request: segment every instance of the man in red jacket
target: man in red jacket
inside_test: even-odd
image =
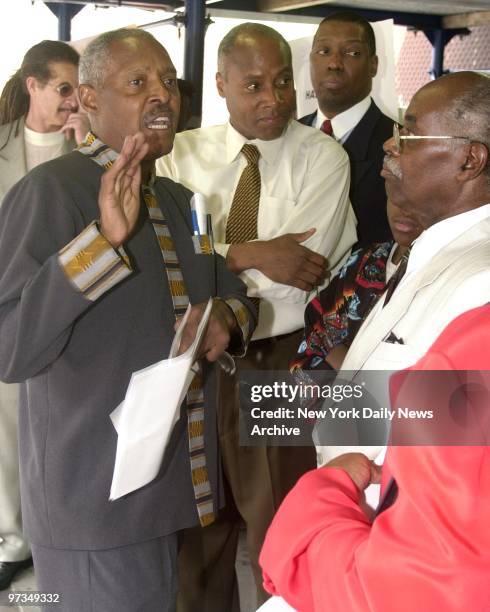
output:
[[[364,490],[370,483],[379,481],[379,470],[364,455],[357,453],[345,454],[331,461],[326,467],[305,474],[285,500],[270,527],[261,555],[265,587],[269,592],[280,595],[299,612],[402,612],[443,610],[447,612],[473,611],[484,612],[490,610],[490,531],[488,524],[490,513],[490,451],[489,446],[393,446],[389,448],[383,470],[383,480],[391,479],[392,498],[372,522],[361,507]],[[412,376],[420,376],[420,370],[445,370],[453,380],[444,393],[439,388],[439,401],[431,408],[453,414],[454,389],[464,387],[470,370],[480,370],[478,393],[466,393],[464,405],[467,414],[486,421],[490,400],[490,303],[463,314],[450,323],[422,359],[410,369],[397,374],[392,378],[391,391],[393,405],[401,404],[410,396],[414,397]]]

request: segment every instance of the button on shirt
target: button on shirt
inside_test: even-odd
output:
[[[347,155],[336,142],[317,131],[291,120],[282,137],[269,141],[247,140],[229,124],[191,130],[177,134],[172,152],[157,161],[157,173],[168,177],[205,196],[212,216],[216,251],[226,258],[229,245],[225,243],[226,222],[237,184],[246,163],[245,157],[239,153],[244,143],[249,142],[259,148],[260,156],[261,190],[258,219],[258,240],[267,240],[289,233],[303,232],[315,226],[316,233],[302,244],[326,257],[334,274],[344,261],[351,246],[356,241],[355,218],[348,198],[349,186],[349,163]],[[240,275],[248,287],[248,296],[261,298],[259,324],[253,338],[257,339],[292,332],[302,327],[305,305],[312,294],[271,280],[256,269],[248,269]]]

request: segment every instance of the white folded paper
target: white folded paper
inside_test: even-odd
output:
[[[123,401],[110,415],[113,424],[118,434],[117,448],[112,482],[109,499],[115,500],[151,482],[158,474],[167,444],[173,429],[180,416],[180,407],[195,373],[193,367],[202,337],[207,325],[212,306],[212,299],[210,299],[198,327],[194,341],[185,353],[175,357],[191,308],[190,304],[174,338],[168,359],[164,360],[133,373]]]

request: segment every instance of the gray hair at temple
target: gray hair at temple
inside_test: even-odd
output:
[[[107,69],[112,57],[111,51],[111,47],[113,43],[130,38],[135,38],[144,39],[159,43],[149,32],[138,28],[123,28],[106,32],[98,36],[88,44],[80,59],[79,68],[79,85],[85,84],[90,85],[95,88],[99,88],[103,85],[107,73]]]
[[[218,50],[218,72],[224,77],[226,77],[224,67],[224,60],[231,52],[236,45],[242,42],[246,42],[251,39],[263,37],[273,39],[283,48],[290,63],[292,62],[292,52],[289,44],[279,32],[268,26],[260,24],[247,22],[239,25],[231,29],[221,41]]]
[[[481,142],[490,148],[490,76],[484,73],[472,72],[467,72],[472,80],[472,85],[455,100],[449,112],[456,123],[465,125],[465,135],[473,140]],[[451,78],[450,74],[443,78]]]
[[[464,76],[467,82],[467,86],[449,105],[445,117],[446,121],[451,127],[455,135],[464,136],[474,142],[484,143],[490,153],[490,75],[471,71],[458,72],[441,77],[441,79],[458,79]],[[490,181],[490,162],[487,161],[486,173]]]

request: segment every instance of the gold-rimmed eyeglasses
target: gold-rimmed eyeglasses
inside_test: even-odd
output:
[[[471,142],[471,138],[460,136],[433,135],[400,135],[400,127],[401,127],[398,123],[394,123],[393,128],[393,137],[396,151],[399,155],[402,151],[402,141],[407,140],[439,139],[443,139],[447,140],[452,139],[462,139]]]

